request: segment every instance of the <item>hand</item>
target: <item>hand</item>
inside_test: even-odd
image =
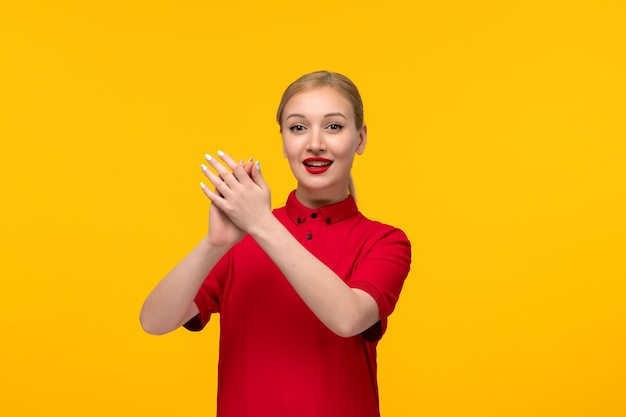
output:
[[[271,200],[270,191],[261,174],[259,163],[252,165],[235,162],[230,156],[218,150],[218,153],[224,164],[207,155],[207,160],[217,174],[207,169],[205,174],[214,187],[215,191],[205,188],[205,193],[211,201],[233,224],[246,233],[250,233],[256,227],[262,227],[265,221],[273,218],[271,211]]]
[[[212,203],[209,209],[209,231],[207,237],[209,243],[215,246],[223,246],[230,247],[242,239],[245,232],[235,225],[222,210]],[[250,175],[253,165],[252,158],[246,163],[241,163],[247,175]],[[203,190],[207,196],[209,191],[203,183],[201,183]],[[203,164],[202,168],[206,176],[208,169]]]

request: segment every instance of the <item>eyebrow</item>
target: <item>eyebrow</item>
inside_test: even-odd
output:
[[[329,113],[324,115],[324,119],[325,118],[336,116],[339,116],[345,118],[343,119],[347,119],[347,117],[341,113],[339,112],[335,112],[333,113]],[[302,114],[296,113],[294,113],[289,115],[284,119],[286,120],[290,118],[297,117],[302,118],[306,118],[306,116]]]

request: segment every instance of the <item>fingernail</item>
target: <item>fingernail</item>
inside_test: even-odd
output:
[[[244,162],[243,158],[240,162],[242,165]]]
[[[206,187],[206,185],[202,182],[200,182],[200,185],[202,189],[205,189]]]
[[[201,164],[201,168],[203,171],[207,171],[209,169],[203,164]]]
[[[260,170],[260,161],[257,161],[255,165],[256,169],[259,170]]]
[[[249,162],[252,162],[253,160],[252,156],[249,160]]]
[[[206,157],[204,158],[208,161],[211,161],[213,158],[208,154],[203,155]]]
[[[224,157],[224,152],[223,152],[220,150],[217,151],[218,156],[222,157],[223,155]]]

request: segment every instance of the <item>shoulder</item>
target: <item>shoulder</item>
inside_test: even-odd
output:
[[[384,239],[390,241],[396,241],[400,243],[405,243],[409,245],[411,244],[405,232],[400,228],[378,221],[370,219],[360,212],[355,217],[355,222],[358,229],[371,238],[377,240]]]

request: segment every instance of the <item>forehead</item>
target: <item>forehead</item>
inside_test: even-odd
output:
[[[286,104],[284,112],[285,116],[289,116],[290,113],[296,113],[306,115],[312,115],[334,113],[338,112],[343,114],[347,117],[351,117],[353,112],[352,106],[350,102],[341,92],[330,86],[324,86],[310,89],[300,92],[292,96]]]

